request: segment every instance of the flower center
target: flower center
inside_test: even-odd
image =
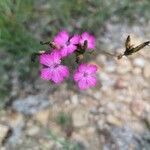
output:
[[[66,43],[67,46],[70,45],[70,41],[69,39]]]
[[[87,77],[88,75],[88,73],[84,72],[83,75],[83,77]]]
[[[54,64],[54,66],[52,67],[56,68],[60,65],[58,64]]]

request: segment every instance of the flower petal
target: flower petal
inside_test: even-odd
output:
[[[54,65],[54,62],[56,64],[60,64],[61,62],[61,56],[59,50],[53,50],[51,54],[51,57]]]
[[[65,65],[60,65],[58,69],[59,69],[60,74],[65,78],[69,76],[69,71],[68,67],[64,66]]]
[[[82,79],[83,77],[83,73],[77,72],[78,71],[75,72],[73,77],[74,81],[78,81]]]
[[[81,36],[80,43],[82,46],[87,39],[87,49],[90,50],[96,49],[95,48],[95,37],[92,35],[86,32],[84,32]]]
[[[84,32],[83,34],[82,32],[82,36],[81,34],[82,39],[88,39],[89,37],[89,33],[88,32]]]
[[[61,57],[65,57],[69,55],[70,54],[72,54],[76,49],[76,45],[75,47],[72,43],[71,45],[65,46],[60,50]]]
[[[93,76],[89,76],[88,78],[87,76],[87,82],[89,87],[93,87],[96,86],[97,80],[95,79],[97,78]]]
[[[80,35],[75,35],[70,39],[70,43],[73,44],[78,44],[80,40]]]
[[[53,82],[57,84],[61,83],[64,79],[62,75],[61,77],[61,75],[57,70],[53,70],[52,79]]]
[[[50,54],[41,54],[39,59],[40,63],[44,65],[49,66],[51,65],[52,59]]]
[[[95,77],[90,76],[86,78],[82,78],[79,82],[78,80],[78,84],[77,82],[79,88],[82,90],[88,89],[88,88],[96,86],[96,84],[97,82]]]
[[[85,78],[81,79],[78,83],[78,87],[82,90],[86,90],[85,89],[89,88],[89,86]]]
[[[91,35],[88,40],[88,44],[87,48],[92,50],[95,49],[95,37]]]
[[[85,72],[87,68],[87,64],[80,64],[79,68],[78,66],[78,71],[83,73],[84,72]]]
[[[65,81],[63,80],[69,76],[69,71],[67,67],[63,65],[59,65],[58,67],[53,70],[53,72],[52,81],[57,84],[61,83],[63,81]]]
[[[97,70],[98,69],[96,65],[90,64],[88,64],[86,71],[86,72],[91,73],[95,73]]]
[[[62,31],[58,33],[54,38],[54,43],[58,45],[58,46],[62,46],[65,45],[66,41],[67,42],[69,38],[69,33],[66,31]]]
[[[69,37],[69,33],[66,31],[64,30],[59,33],[59,34],[61,37],[62,38],[67,41],[68,41]]]
[[[65,57],[68,56],[68,51],[67,47],[65,47],[60,50],[61,57]]]
[[[51,80],[52,76],[52,72],[50,68],[45,68],[41,69],[41,75],[40,75],[42,79],[47,80]]]
[[[75,45],[72,44],[68,45],[67,49],[68,53],[68,54],[72,54],[76,49],[77,47]]]
[[[92,64],[81,64],[78,68],[74,74],[74,76],[73,77],[75,82],[77,82],[78,87],[82,90],[86,89],[90,87],[94,87],[95,86],[97,82],[96,78],[96,74],[95,74],[97,70],[97,66]]]
[[[39,60],[41,64],[46,65],[44,66],[49,66],[49,67],[55,63],[56,64],[60,64],[61,62],[61,55],[57,52],[59,51],[54,51],[50,54],[41,54],[40,56],[40,60]]]

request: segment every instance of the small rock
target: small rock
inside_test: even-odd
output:
[[[149,150],[150,146],[150,141],[149,143],[150,139],[150,132],[145,131],[145,133],[144,131],[142,137],[141,142],[142,142],[144,146],[144,150]]]
[[[146,119],[145,117],[145,123],[148,129],[150,130],[150,118],[149,115]]]
[[[95,92],[93,96],[97,99],[99,100],[101,97],[102,96],[100,91],[96,91],[98,92]]]
[[[28,129],[27,130],[27,135],[32,136],[36,136],[34,135],[38,134],[39,130],[40,130],[38,126],[32,126]]]
[[[105,69],[105,70],[107,73],[111,73],[115,71],[116,70],[116,66],[107,66]]]
[[[4,147],[1,147],[1,150],[6,150],[6,147],[2,146]]]
[[[55,134],[58,135],[62,135],[62,129],[60,125],[59,125],[55,122],[50,122],[49,126],[48,126],[50,131]]]
[[[79,133],[79,135],[83,137],[88,142],[88,146],[87,144],[89,150],[100,150],[101,145],[98,134],[97,135],[97,131],[95,127],[93,126],[89,126],[91,127],[86,127],[82,129],[80,129],[78,133]]]
[[[111,79],[113,78],[109,77],[111,76],[109,75],[108,74],[104,72],[100,72],[99,75],[99,77],[102,83],[102,88],[105,88],[106,86],[106,88],[114,85],[115,81]]]
[[[12,128],[16,128],[17,126],[21,126],[19,125],[23,123],[24,125],[24,119],[22,114],[14,112],[11,112],[8,118],[9,120],[8,119],[9,124],[11,127]]]
[[[143,141],[140,141],[139,143],[140,137],[140,136],[135,133],[130,127],[126,126],[120,127],[122,128],[113,126],[112,127],[107,129],[108,128],[106,128],[102,130],[101,131],[102,136],[103,134],[103,138],[101,138],[104,144],[103,143],[103,148],[101,149],[110,150],[141,150],[143,146]]]
[[[11,113],[8,118],[8,121],[10,126],[12,130],[12,134],[9,138],[7,142],[8,143],[14,145],[20,141],[18,140],[22,140],[21,139],[20,137],[22,136],[22,131],[25,125],[25,121],[23,117],[24,116],[20,114],[15,112],[11,112]]]
[[[143,68],[145,65],[145,60],[142,58],[135,58],[133,62],[134,65],[138,67]]]
[[[68,106],[70,105],[70,100],[68,99],[66,99],[64,103],[67,107]]]
[[[149,114],[150,112],[144,112],[143,119],[144,122],[148,129],[150,130],[150,115]]]
[[[146,64],[144,68],[143,73],[145,78],[150,78],[150,64]]]
[[[123,122],[119,119],[111,115],[108,115],[106,119],[108,123],[116,126],[121,127],[123,124]]]
[[[90,113],[94,115],[97,115],[98,113],[98,109],[95,107],[91,107],[90,109]]]
[[[112,138],[114,141],[115,144],[116,142],[116,149],[118,148],[120,150],[129,150],[131,147],[131,145],[134,145],[134,149],[138,150],[139,147],[139,150],[141,150],[142,149],[140,143],[139,144],[137,140],[136,142],[135,136],[136,138],[136,135],[132,129],[127,126],[125,126],[121,128],[115,127],[112,128],[111,133]]]
[[[89,148],[89,144],[84,137],[83,137],[79,134],[74,133],[72,139],[73,137],[74,142],[74,146],[75,145],[79,147],[79,149],[86,150]]]
[[[7,135],[9,130],[9,127],[4,125],[0,124],[0,146]]]
[[[14,102],[12,105],[13,109],[26,115],[32,115],[46,108],[50,105],[50,101],[44,97],[42,96],[36,95],[38,96],[28,96],[27,98],[23,99],[19,99],[15,101]]]
[[[115,71],[116,69],[116,64],[115,66],[114,62],[108,61],[110,62],[106,63],[105,70],[107,73],[111,73]]]
[[[135,120],[129,122],[128,125],[134,132],[139,133],[143,133],[145,130],[145,125],[143,124],[145,122],[142,122],[142,123],[141,125],[140,121],[135,119]]]
[[[137,67],[136,67],[134,68],[133,68],[132,72],[134,73],[132,74],[139,75],[143,72],[142,71],[141,68]]]
[[[104,127],[105,129],[106,123],[104,120],[100,119],[97,121],[97,125],[98,129],[102,130]]]
[[[103,81],[109,81],[110,79],[110,78],[107,73],[103,72],[102,71],[99,75],[100,79]]]
[[[79,95],[73,95],[71,99],[72,103],[75,105],[77,105],[79,103],[78,96]]]
[[[40,141],[41,147],[42,150],[43,148],[42,144],[43,146],[44,144],[44,149],[47,150],[58,150],[54,147],[56,147],[56,145],[55,141],[49,140],[48,141],[42,140],[44,141]],[[39,149],[40,149],[40,148],[39,147]]]
[[[100,64],[104,64],[105,61],[106,63],[106,59],[107,59],[105,55],[100,54],[100,56],[99,54],[96,58],[98,63]]]
[[[131,109],[134,114],[138,116],[141,116],[143,114],[145,106],[143,101],[141,100],[133,100],[131,103]]]
[[[41,111],[35,114],[34,119],[39,122],[43,125],[46,125],[48,123],[49,115],[50,112],[49,109],[47,109],[42,111]]]
[[[120,74],[124,74],[129,72],[130,70],[131,72],[132,67],[131,62],[128,60],[122,59],[118,61],[120,62],[119,63],[117,68],[117,72]]]
[[[88,112],[85,108],[79,107],[77,108],[73,111],[72,117],[73,119],[73,123],[74,127],[79,127],[86,126],[88,123]]]
[[[128,87],[128,82],[122,79],[118,79],[115,84],[114,87],[117,89],[123,89]]]

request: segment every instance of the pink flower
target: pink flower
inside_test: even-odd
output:
[[[84,32],[81,36],[79,43],[83,46],[85,41],[87,41],[87,49],[90,50],[94,50],[95,48],[95,37],[87,32]]]
[[[51,54],[44,54],[40,55],[40,61],[39,59],[40,63],[44,66],[43,67],[41,70],[41,78],[45,80],[50,80],[57,84],[61,83],[65,78],[69,76],[69,72],[67,67],[63,65],[61,65],[60,55],[56,52],[52,52]]]
[[[72,53],[77,49],[77,46],[75,46],[79,43],[80,37],[79,35],[75,35],[71,37],[70,37],[68,32],[66,31],[62,31],[58,33],[54,38],[54,42],[57,46],[59,49],[61,56],[63,57],[67,56]]]
[[[96,80],[96,75],[97,67],[96,65],[88,64],[81,64],[75,72],[74,75],[74,77],[73,77],[79,88],[82,90],[88,89],[89,87],[93,87],[95,86],[97,81]]]

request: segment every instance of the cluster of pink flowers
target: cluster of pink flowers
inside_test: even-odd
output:
[[[45,80],[49,80],[54,82],[56,84],[62,83],[65,79],[69,77],[69,68],[61,63],[61,60],[77,51],[82,53],[83,50],[86,51],[93,51],[95,48],[95,37],[89,33],[85,32],[80,35],[76,34],[72,36],[71,37],[67,31],[60,31],[54,38],[53,42],[55,46],[50,53],[45,53],[40,55],[40,59],[39,59],[41,66],[42,64],[41,74],[41,78]],[[97,82],[96,77],[97,66],[92,64],[82,63],[81,63],[75,71],[73,75],[73,78],[77,85],[81,90],[84,90],[95,86]],[[86,48],[83,49],[84,46],[86,42]]]

